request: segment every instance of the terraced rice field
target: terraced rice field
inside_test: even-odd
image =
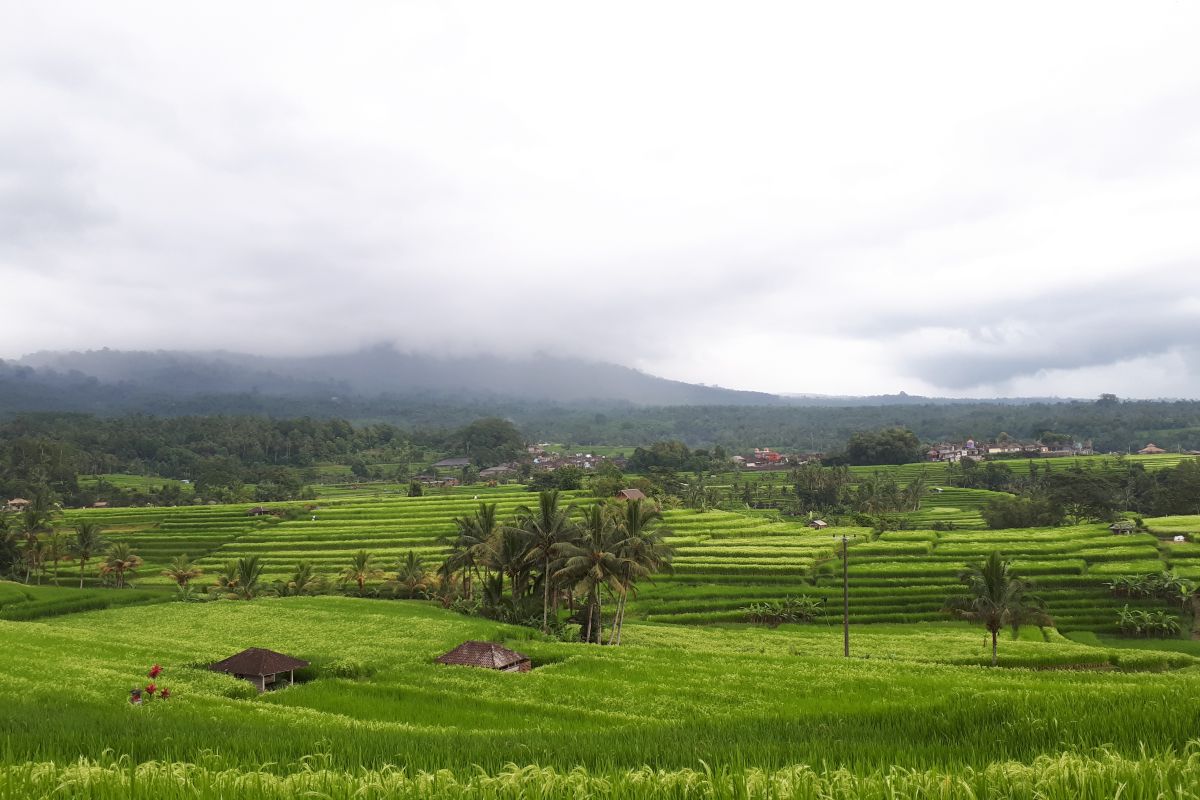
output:
[[[993,549],[1014,560],[1018,573],[1034,580],[1062,630],[1113,631],[1118,607],[1127,601],[1111,597],[1104,583],[1116,576],[1158,572],[1168,567],[1185,576],[1200,579],[1200,543],[1159,541],[1178,532],[1200,533],[1200,517],[1165,518],[1149,522],[1158,535],[1113,536],[1104,525],[1005,531],[973,530],[959,517],[954,530],[889,531],[875,538],[867,528],[809,529],[803,522],[723,511],[680,510],[664,513],[675,551],[674,571],[643,585],[629,607],[633,615],[659,622],[700,623],[740,621],[749,602],[804,595],[827,600],[835,617],[841,594],[841,575],[835,537],[845,534],[853,539],[848,552],[852,620],[857,623],[942,621],[944,600],[959,589],[957,576],[965,563],[983,560]],[[128,541],[147,562],[133,583],[140,588],[170,586],[159,572],[177,554],[186,553],[212,574],[232,559],[255,554],[264,562],[266,582],[287,576],[301,560],[310,561],[319,573],[336,576],[360,548],[373,553],[380,568],[390,569],[411,549],[435,565],[446,550],[439,540],[455,532],[453,517],[471,514],[481,500],[497,502],[502,519],[535,497],[518,487],[500,487],[478,497],[466,492],[416,498],[402,496],[321,500],[314,509],[293,520],[247,516],[247,505],[141,509],[92,509],[70,513],[68,521],[86,518],[102,522],[110,539]],[[958,515],[989,492],[948,490],[935,496],[953,506],[931,505],[921,512],[941,522],[951,517],[940,510],[953,507]],[[86,575],[90,584],[98,582],[95,560]],[[1130,604],[1157,607],[1154,601],[1129,600]],[[577,504],[593,502],[592,498],[576,497]]]
[[[511,516],[518,506],[535,502],[537,497],[518,486],[488,492],[471,490],[413,498],[402,496],[347,497],[322,501],[261,504],[266,508],[306,509],[296,520],[282,520],[270,515],[247,516],[254,504],[132,509],[90,509],[68,512],[67,523],[88,519],[101,524],[109,541],[127,541],[146,562],[135,582],[139,586],[168,585],[170,580],[158,574],[176,555],[186,554],[211,573],[232,559],[257,554],[265,565],[264,578],[268,581],[288,575],[300,560],[310,561],[317,571],[332,575],[347,565],[353,553],[363,548],[373,553],[379,566],[386,569],[412,550],[433,560],[446,551],[438,539],[455,533],[454,517],[473,514],[480,502],[496,502],[501,517]],[[93,562],[86,577],[90,583],[98,582],[98,564]]]

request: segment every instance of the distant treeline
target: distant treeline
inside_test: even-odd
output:
[[[1017,403],[1013,402],[923,401],[907,397],[903,403],[863,400],[863,405],[846,405],[847,399],[830,400],[831,405],[793,404],[721,406],[640,406],[610,402],[556,403],[467,391],[362,397],[344,392],[285,397],[253,392],[204,395],[160,392],[144,384],[104,383],[77,373],[46,373],[0,363],[0,418],[31,410],[90,413],[109,416],[139,412],[163,417],[207,416],[333,419],[385,424],[405,431],[418,442],[426,431],[452,431],[486,416],[511,420],[530,440],[545,440],[580,446],[635,444],[674,440],[709,451],[718,446],[733,454],[764,446],[795,451],[840,452],[855,432],[899,428],[912,430],[922,442],[988,440],[1003,432],[1018,440],[1034,440],[1051,431],[1090,441],[1099,452],[1136,450],[1151,441],[1167,449],[1200,449],[1200,401],[1122,401],[1110,395],[1096,401]]]
[[[277,419],[243,416],[156,417],[145,415],[105,418],[86,414],[23,414],[0,425],[0,493],[4,498],[52,493],[59,500],[75,505],[97,499],[120,500],[118,488],[109,486],[101,498],[94,489],[80,487],[79,476],[130,472],[191,481],[198,496],[229,500],[243,484],[257,485],[253,497],[260,500],[287,499],[297,496],[303,483],[316,477],[311,468],[320,463],[348,465],[354,476],[369,477],[373,464],[388,464],[407,475],[447,452],[467,455],[478,468],[517,458],[523,451],[523,437],[510,422],[494,418],[479,419],[456,430],[413,431],[382,423],[355,426],[343,419]],[[146,499],[169,502],[179,499],[177,488]]]

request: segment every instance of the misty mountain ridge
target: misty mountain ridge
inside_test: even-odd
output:
[[[62,352],[44,351],[25,356],[14,363],[44,373],[83,376],[107,384],[120,384],[171,396],[240,394],[249,393],[286,397],[408,395],[442,395],[453,398],[507,397],[566,404],[599,402],[659,406],[688,405],[763,405],[788,403],[777,395],[704,386],[661,378],[615,364],[539,354],[523,358],[480,355],[465,357],[438,357],[401,352],[391,347],[381,346],[343,354],[289,357],[261,356],[229,352],[143,351],[101,350]]]

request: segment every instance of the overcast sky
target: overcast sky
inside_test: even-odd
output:
[[[531,3],[511,2],[189,3],[39,0],[0,7],[0,357],[61,348],[222,348],[269,354],[332,352],[386,341],[419,351],[527,353],[536,350],[610,360],[687,381],[780,392],[1171,396],[1200,395],[1200,3]]]

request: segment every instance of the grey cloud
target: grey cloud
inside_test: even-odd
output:
[[[183,347],[281,354],[328,353],[386,340],[407,351],[576,354],[654,368],[670,377],[775,391],[892,391],[909,378],[953,390],[1055,368],[1071,370],[1179,348],[1198,332],[1183,298],[1200,296],[1200,242],[1168,214],[1200,216],[1196,75],[1200,64],[1180,7],[1125,20],[1097,12],[1095,38],[1033,36],[1021,60],[1004,62],[1026,26],[1015,17],[964,49],[949,35],[962,18],[921,26],[882,4],[876,12],[904,35],[877,38],[851,13],[778,4],[770,27],[682,3],[630,26],[620,12],[548,37],[545,17],[468,2],[459,8],[367,2],[278,19],[253,8],[217,3],[211,16],[191,19],[160,3],[116,1],[60,14],[29,3],[0,37],[0,101],[23,112],[0,122],[0,279],[21,281],[32,303],[0,315],[0,358],[46,348]],[[1141,236],[1147,252],[1115,255],[1098,280],[1085,267]],[[795,47],[792,29],[854,32]],[[1109,63],[1131,24],[1141,36],[1125,63]],[[1071,31],[1074,20],[1047,14],[1038,31]],[[680,20],[697,30],[696,37],[670,37]],[[569,23],[574,12],[562,6],[552,20]]]

